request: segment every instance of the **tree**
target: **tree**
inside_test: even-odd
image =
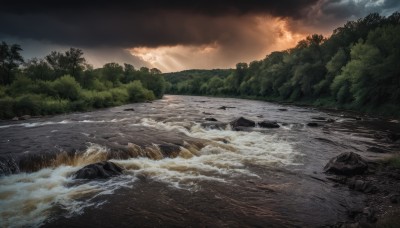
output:
[[[5,42],[3,41],[0,45],[0,83],[6,85],[10,84],[13,80],[14,73],[13,71],[18,68],[20,64],[24,62],[24,61],[21,55],[20,56],[20,51],[22,51],[22,49],[19,44],[14,44],[10,46]]]
[[[103,79],[111,82],[115,85],[117,85],[121,80],[123,76],[123,67],[117,63],[108,63],[104,65],[102,71]]]

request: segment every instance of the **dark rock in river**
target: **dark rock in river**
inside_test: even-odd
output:
[[[174,158],[178,156],[181,150],[180,146],[175,145],[171,144],[160,144],[162,145],[158,145],[158,146],[165,157],[169,157]]]
[[[335,120],[331,118],[330,118],[326,120],[327,123],[331,123],[335,122]]]
[[[213,118],[205,118],[206,121],[215,121],[213,122],[218,121],[217,119]]]
[[[211,113],[203,112],[202,113],[202,114],[207,115],[213,115]]]
[[[357,179],[353,180],[350,180],[348,184],[350,188],[355,190],[358,191],[368,193],[376,193],[378,189],[377,188],[376,186],[372,185],[372,183],[371,182]]]
[[[263,128],[278,128],[280,127],[277,123],[276,121],[261,121],[263,122],[258,122],[258,125]]]
[[[212,122],[207,122],[201,123],[201,126],[204,128],[211,129],[224,130],[226,128],[227,124],[228,123],[226,123],[211,121]]]
[[[236,108],[234,107],[222,106],[217,109],[226,110],[228,108]]]
[[[123,169],[115,163],[107,161],[103,161],[105,162],[100,162],[88,165],[82,168],[75,173],[75,179],[103,179],[110,178],[110,177],[122,174]]]
[[[345,152],[331,159],[328,163],[324,168],[324,171],[336,174],[349,176],[363,173],[368,169],[368,165],[366,160],[359,155],[355,153],[351,152]]]
[[[320,124],[313,122],[309,122],[311,123],[307,123],[307,126],[312,127],[318,127],[319,125]]]
[[[277,110],[282,111],[288,111],[288,109],[284,108],[280,108]]]
[[[124,111],[136,111],[132,108],[126,108],[128,109],[124,109]]]
[[[390,198],[390,202],[396,204],[400,203],[400,194],[395,194],[397,195],[392,195]]]
[[[238,127],[255,127],[255,122],[251,120],[246,119],[242,117],[239,118],[231,122],[230,123],[230,124],[232,127],[234,129]]]

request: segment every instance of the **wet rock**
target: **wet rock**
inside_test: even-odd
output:
[[[20,119],[17,117],[12,118],[13,121],[18,121]]]
[[[280,127],[277,123],[276,121],[261,121],[263,122],[258,122],[258,125],[262,128],[278,128]]]
[[[211,113],[203,112],[201,112],[205,115],[213,115]]]
[[[217,119],[213,118],[205,118],[206,121],[214,121],[212,122],[219,121]]]
[[[178,156],[181,150],[180,146],[175,145],[171,144],[160,144],[162,145],[158,145],[158,146],[165,157],[171,157],[173,158]]]
[[[309,122],[311,123],[307,123],[307,126],[312,127],[318,127],[319,125],[320,124],[313,122]]]
[[[357,116],[345,115],[341,115],[341,117],[351,119],[358,120],[362,120],[362,118]]]
[[[355,153],[351,152],[345,152],[331,159],[324,168],[324,171],[327,172],[336,174],[349,176],[363,173],[368,169],[368,165],[366,160],[359,155]]]
[[[231,122],[230,123],[230,124],[232,127],[234,129],[238,127],[255,127],[255,122],[251,120],[246,119],[242,117],[239,118]]]
[[[367,149],[367,151],[377,153],[387,153],[390,151],[377,147],[371,147]]]
[[[213,121],[211,122],[207,122],[201,123],[201,127],[209,129],[224,130],[226,128],[227,124],[228,123],[217,122]]]
[[[29,115],[24,115],[20,117],[19,116],[19,120],[27,120],[31,118],[31,116]]]
[[[393,195],[389,198],[391,203],[397,204],[400,203],[400,194],[395,194],[397,195]]]
[[[331,118],[330,118],[326,120],[327,123],[331,123],[335,122],[335,120]]]
[[[323,117],[311,117],[311,119],[317,120],[324,121],[327,119]]]
[[[236,107],[222,106],[217,109],[225,110],[229,108],[234,108]]]
[[[75,179],[104,179],[108,178],[122,174],[123,169],[115,163],[107,161],[102,161],[104,162],[100,162],[88,165],[82,168],[75,173]]]
[[[257,115],[256,117],[261,118],[265,117],[262,115]]]
[[[284,108],[280,108],[277,110],[282,111],[288,111],[288,109]]]
[[[124,109],[123,111],[136,111],[132,108],[126,108],[128,109]]]
[[[378,188],[371,183],[371,182],[357,179],[355,180],[350,181],[349,186],[351,189],[362,192],[369,193],[376,193],[378,189],[376,189]]]

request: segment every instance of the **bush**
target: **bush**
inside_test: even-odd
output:
[[[33,80],[29,78],[24,76],[20,76],[10,85],[9,89],[9,93],[15,96],[25,93],[30,93],[34,92],[35,88],[35,84]]]
[[[26,115],[37,115],[41,114],[42,103],[42,98],[40,95],[28,94],[27,95],[23,95],[17,98],[16,101],[14,108],[14,112],[19,116]]]
[[[69,111],[69,101],[67,100],[57,100],[50,98],[46,98],[42,103],[41,109],[41,113],[45,115],[48,115],[64,113]]]
[[[127,89],[121,88],[115,88],[111,90],[110,89],[111,96],[112,94],[113,100],[115,105],[120,105],[126,103],[129,99],[129,95]]]
[[[53,87],[57,92],[59,97],[61,98],[68,99],[72,101],[77,100],[80,98],[81,94],[81,87],[79,83],[72,77],[68,75],[65,75],[58,79],[53,82]]]
[[[5,118],[11,118],[15,116],[14,109],[15,104],[15,100],[13,98],[9,97],[5,97],[0,99],[0,118],[4,119]]]
[[[132,82],[127,85],[127,89],[129,97],[129,101],[132,102],[139,102],[149,100],[154,100],[155,98],[155,96],[153,92],[144,88],[143,87],[140,81],[136,81]]]

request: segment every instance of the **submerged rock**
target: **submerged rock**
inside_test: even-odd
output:
[[[201,123],[201,127],[211,129],[224,130],[226,128],[227,124],[228,123],[224,123],[216,121],[209,121],[211,122],[207,122]]]
[[[288,109],[284,108],[280,108],[277,110],[282,111],[288,111]]]
[[[276,121],[261,121],[263,122],[258,122],[258,125],[263,128],[278,128],[280,127],[277,123]]]
[[[349,181],[348,186],[352,189],[356,190],[357,191],[368,193],[376,193],[377,191],[377,187],[372,184],[371,182],[357,179],[355,180]]]
[[[307,123],[307,126],[312,127],[318,127],[319,125],[320,124],[313,122],[309,122],[311,123]]]
[[[246,119],[242,117],[239,118],[231,122],[230,123],[230,124],[232,127],[234,129],[238,127],[255,127],[255,122],[251,120]]]
[[[123,168],[112,162],[106,161],[102,161],[104,162],[100,162],[88,165],[82,168],[75,173],[75,179],[104,179],[108,178],[122,174]]]
[[[132,108],[126,108],[128,109],[124,109],[124,111],[136,111]]]
[[[214,122],[219,121],[217,119],[213,118],[205,118],[206,121],[212,121]]]
[[[326,119],[325,117],[311,117],[311,119],[323,121],[327,120]]]
[[[367,149],[367,151],[377,153],[387,153],[390,151],[377,147],[371,147]]]
[[[324,171],[336,174],[349,176],[364,173],[368,168],[368,164],[366,160],[359,155],[355,153],[351,152],[345,152],[331,159],[324,168]]]

